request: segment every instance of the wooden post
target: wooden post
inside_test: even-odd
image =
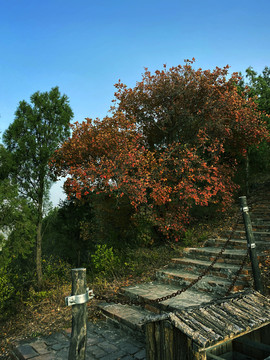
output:
[[[87,307],[86,303],[80,304],[72,305],[72,330],[70,344],[68,360],[85,360],[86,347],[87,333],[87,328],[86,324],[87,318]],[[81,295],[86,293],[86,268],[79,268],[77,269],[72,269],[72,295]]]
[[[248,209],[246,196],[242,196],[241,198],[240,196],[241,209],[243,217],[245,228],[246,234],[249,253],[251,262],[254,281],[255,290],[259,291],[259,292],[263,293],[263,289],[261,279],[259,266],[258,261],[255,241],[252,229],[252,226]]]

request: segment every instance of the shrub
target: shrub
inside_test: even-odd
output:
[[[71,265],[67,262],[58,257],[52,256],[49,257],[42,260],[44,277],[44,281],[48,284],[53,285],[58,285],[58,284],[63,282],[70,281],[70,275]]]
[[[95,270],[105,276],[115,276],[116,272],[120,265],[120,260],[118,256],[114,253],[113,247],[107,248],[109,247],[105,244],[103,245],[98,245],[97,244],[95,253],[91,255],[91,257]]]

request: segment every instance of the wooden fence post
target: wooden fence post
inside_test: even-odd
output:
[[[72,330],[70,344],[68,360],[85,360],[86,347],[87,335],[87,328],[86,324],[87,320],[87,307],[86,301],[83,303],[72,305]],[[84,295],[87,293],[86,284],[86,268],[79,268],[77,269],[72,269],[72,295]]]
[[[249,209],[248,209],[246,196],[242,196],[241,198],[240,196],[241,209],[243,217],[245,228],[248,248],[251,262],[254,281],[255,290],[260,291],[258,292],[263,293],[263,289],[261,279],[259,266],[258,261],[255,241],[252,229],[252,226],[249,213]]]

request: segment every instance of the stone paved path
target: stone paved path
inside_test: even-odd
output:
[[[110,326],[104,321],[100,321],[95,324],[88,322],[87,339],[87,345],[86,360],[119,360],[129,360],[133,359],[142,360],[146,359],[145,345],[143,340],[139,340],[120,329]],[[37,360],[68,360],[69,340],[70,335],[68,331],[53,334],[47,337],[40,337],[32,339],[23,340],[13,344],[13,359],[26,360],[30,359]]]

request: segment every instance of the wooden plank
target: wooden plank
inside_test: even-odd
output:
[[[241,306],[241,308],[245,310],[255,318],[263,322],[264,322],[270,319],[269,318],[268,314],[265,313],[264,309],[261,309],[261,307],[257,307],[253,305],[255,304],[249,302],[245,299],[244,298],[242,302],[241,300],[241,305],[236,302],[235,302],[237,306]]]
[[[223,339],[224,337],[224,325],[218,326],[218,322],[215,317],[213,317],[210,313],[203,309],[198,309],[198,311],[194,312],[193,313],[193,317],[199,321],[201,323],[210,328],[214,333],[216,335],[215,338],[217,341]]]
[[[238,322],[236,318],[229,313],[223,309],[219,307],[217,308],[213,307],[213,311],[220,315],[224,322],[227,323],[229,331],[230,330],[233,336],[234,335],[235,335],[243,331],[244,331],[245,328],[243,324]]]
[[[250,318],[249,314],[248,314],[239,308],[236,304],[236,302],[234,303],[224,303],[224,308],[226,308],[230,313],[231,314],[235,316],[236,315],[240,317],[241,321],[244,325],[248,326],[250,319]]]
[[[154,328],[155,324],[153,323],[148,323],[145,328],[146,334],[146,347],[147,359],[151,360],[155,360],[155,354],[156,350],[154,332]]]
[[[163,325],[164,343],[164,360],[173,360],[173,346],[174,336],[173,332],[177,330],[178,329],[173,328],[169,321],[163,321]]]
[[[255,303],[251,304],[246,301],[242,300],[241,303],[236,301],[234,302],[233,303],[233,304],[236,309],[240,309],[243,313],[245,311],[247,315],[248,316],[253,319],[256,323],[260,323],[269,321],[269,317],[265,312],[263,307],[263,309],[260,307],[256,308]]]
[[[170,316],[171,319],[175,319],[175,326],[180,330],[184,332],[189,337],[199,344],[200,346],[204,347],[209,344],[209,340],[207,332],[203,331],[202,330],[201,328],[197,329],[195,322],[188,317],[186,319],[182,314],[180,320],[176,315],[172,314]]]
[[[160,321],[159,321],[154,324],[154,331],[155,345],[156,343],[155,350],[156,348],[155,355],[156,356],[155,360],[164,360],[161,357],[161,353],[160,349],[163,349],[160,346],[161,342],[160,331]]]
[[[269,319],[270,315],[270,303],[263,302],[262,300],[255,297],[251,298],[245,298],[244,301],[252,306],[256,309],[256,311],[260,312],[260,311],[264,313],[267,318]],[[266,320],[267,322],[267,319]]]
[[[228,324],[224,322],[224,317],[223,317],[218,313],[213,310],[214,309],[206,308],[208,309],[203,309],[205,312],[205,316],[207,316],[207,313],[215,322],[216,326],[223,330],[224,338],[225,338],[231,335],[232,334],[232,330],[228,328]]]
[[[236,342],[238,342],[244,345],[249,346],[262,351],[269,353],[268,356],[270,353],[270,345],[268,345],[255,341],[253,341],[249,339],[241,338],[241,337],[234,340]]]
[[[224,358],[210,353],[206,353],[207,359],[222,360],[224,360]]]

